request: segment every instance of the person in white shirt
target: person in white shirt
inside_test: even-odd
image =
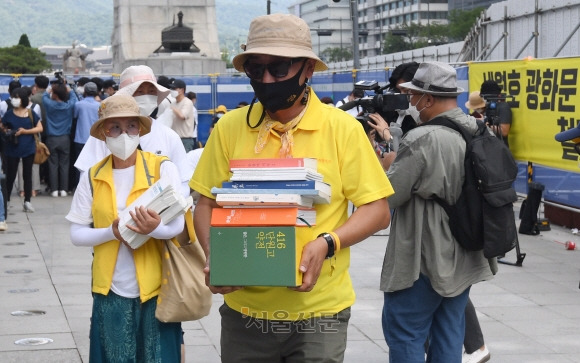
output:
[[[177,92],[176,101],[171,107],[173,114],[172,128],[180,137],[186,151],[188,152],[194,149],[195,141],[193,137],[194,127],[193,103],[189,98],[185,97],[186,86],[185,82],[179,79],[175,79],[171,85],[171,89]]]
[[[338,101],[336,104],[336,107],[339,107],[343,105],[348,102],[354,101],[364,97],[364,91],[363,91],[359,89],[353,89],[352,92],[343,99]],[[363,110],[361,106],[357,104],[357,106],[345,111],[355,117],[359,115]]]
[[[192,101],[193,105],[194,125],[194,129],[193,136],[195,143],[194,149],[197,149],[198,147],[202,147],[198,139],[198,111],[196,107],[197,97],[196,93],[192,91],[186,93],[186,97],[188,98]]]
[[[178,135],[171,129],[165,126],[161,120],[172,116],[170,108],[152,121],[151,132],[139,139],[142,150],[169,157],[172,162],[179,168],[182,185],[181,191],[184,196],[189,196],[189,188],[188,184],[190,176],[187,172],[188,168],[185,149]],[[121,74],[118,94],[132,95],[138,103],[141,115],[146,116],[156,113],[158,105],[170,94],[168,89],[157,84],[155,75],[149,66],[142,65],[127,67]],[[81,172],[81,179],[86,171],[97,162],[102,159],[110,153],[104,142],[90,136],[74,166]]]

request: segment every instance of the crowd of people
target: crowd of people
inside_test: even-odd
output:
[[[66,197],[76,190],[82,170],[74,166],[90,136],[90,128],[98,120],[98,110],[102,101],[115,94],[120,87],[114,79],[108,79],[81,77],[75,81],[69,81],[59,73],[51,79],[43,75],[35,77],[33,87],[22,86],[18,80],[13,80],[8,87],[9,98],[0,103],[0,155],[3,162],[2,172],[5,177],[3,192],[3,198],[8,205],[14,193],[23,199],[23,211],[28,212],[35,212],[31,198],[43,193],[55,197]],[[164,103],[158,106],[155,98],[151,104],[151,97],[142,94],[141,107],[155,109],[159,115],[167,111],[163,117],[179,134],[188,151],[202,146],[197,139],[197,111],[194,105],[196,96],[194,92],[190,92],[184,97],[185,87],[182,80],[171,80],[176,83],[170,87],[176,93],[174,98],[168,89],[162,96]],[[39,165],[32,162],[36,148],[34,134],[47,145],[50,152],[47,162]],[[5,217],[0,220],[0,230],[6,230]],[[30,114],[31,121],[27,121]]]
[[[136,225],[129,228],[150,238],[134,251],[120,235],[118,214],[159,179],[165,179],[185,196],[197,194],[193,223],[199,243],[209,258],[211,212],[219,207],[211,190],[229,179],[231,159],[289,158],[318,158],[318,171],[333,190],[330,204],[316,205],[317,223],[310,228],[297,228],[296,238],[303,251],[298,261],[303,283],[296,287],[210,286],[210,265],[205,266],[206,281],[212,292],[224,295],[224,304],[220,307],[222,362],[342,362],[347,344],[348,323],[355,297],[349,273],[350,247],[390,225],[379,288],[385,293],[383,311],[378,313],[391,362],[486,362],[490,356],[468,294],[472,285],[492,278],[497,269],[494,261],[485,258],[482,251],[463,250],[451,234],[443,209],[432,199],[435,195],[453,205],[459,195],[463,181],[465,142],[458,132],[428,122],[437,117],[445,117],[473,133],[477,130],[477,118],[489,123],[490,130],[506,141],[512,119],[508,106],[500,106],[499,117],[491,122],[486,117],[486,96],[496,99],[502,90],[495,82],[484,82],[480,91],[472,92],[466,106],[474,112],[467,116],[457,105],[457,96],[465,91],[458,86],[455,68],[441,62],[405,63],[395,67],[389,80],[390,92],[407,95],[408,109],[367,114],[358,105],[345,113],[340,106],[365,96],[356,88],[335,106],[332,99],[320,99],[308,83],[314,72],[327,70],[327,66],[312,50],[310,29],[303,20],[291,14],[271,14],[253,19],[243,51],[232,59],[234,67],[248,76],[256,98],[231,110],[220,104],[214,111],[210,137],[204,147],[198,142],[196,94],[188,91],[184,80],[156,77],[151,68],[141,65],[127,67],[120,75],[119,85],[94,80],[78,81],[75,87],[39,75],[32,90],[16,85],[10,91],[10,107],[0,113],[4,134],[14,131],[15,142],[3,146],[8,191],[3,196],[9,201],[20,161],[22,166],[23,211],[34,212],[31,200],[34,189],[34,134],[42,133],[51,153],[45,181],[53,197],[65,196],[74,191],[69,215],[72,244],[93,250],[92,277],[93,308],[90,326],[90,361],[132,361],[177,362],[183,359],[183,337],[180,323],[162,323],[154,317],[162,277],[160,240],[172,238],[184,230],[183,216],[165,225],[157,213],[141,206],[130,212]],[[6,230],[4,210],[0,209],[0,230]],[[308,321],[308,332],[300,328],[303,321]],[[71,162],[76,172],[69,176]],[[349,214],[349,202],[356,208]]]

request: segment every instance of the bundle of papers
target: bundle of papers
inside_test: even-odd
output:
[[[134,249],[138,248],[146,242],[150,237],[146,235],[138,234],[127,227],[127,225],[136,226],[129,212],[134,212],[137,207],[143,206],[158,213],[160,216],[163,224],[167,224],[177,217],[184,214],[193,204],[193,200],[191,196],[185,198],[177,191],[165,179],[161,179],[154,184],[144,193],[119,214],[119,231],[123,239]]]

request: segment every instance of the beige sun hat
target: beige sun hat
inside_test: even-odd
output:
[[[155,76],[151,68],[145,65],[128,66],[120,75],[119,89],[116,93],[132,96],[143,82],[148,82],[154,85],[158,91],[157,96],[157,104],[159,104],[170,94],[170,90],[158,84]]]
[[[316,60],[314,71],[322,71],[328,69],[327,65],[313,52],[311,38],[310,29],[304,20],[291,14],[271,14],[257,17],[251,21],[247,42],[240,47],[245,51],[237,55],[233,59],[233,64],[236,70],[244,72],[243,65],[249,56],[255,54],[260,54],[291,58],[308,58]]]
[[[124,117],[134,117],[138,119],[140,124],[140,137],[150,132],[151,128],[151,120],[149,117],[140,115],[138,104],[132,96],[119,94],[119,91],[115,95],[108,97],[101,102],[98,112],[99,119],[93,124],[90,130],[90,135],[98,139],[105,141],[105,137],[103,127],[105,121],[112,118]]]
[[[457,86],[457,75],[455,69],[447,63],[433,61],[431,62],[424,62],[420,64],[413,78],[410,82],[403,83],[398,86],[419,92],[445,97],[454,97],[464,92],[463,88]]]
[[[465,104],[465,108],[473,110],[477,109],[484,108],[486,104],[485,100],[480,96],[480,91],[474,91],[470,93],[468,100]]]

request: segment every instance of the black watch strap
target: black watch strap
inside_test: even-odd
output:
[[[335,245],[333,237],[328,233],[322,233],[317,236],[318,237],[323,237],[326,241],[328,245],[328,251],[326,257],[327,259],[333,257],[335,253]]]

